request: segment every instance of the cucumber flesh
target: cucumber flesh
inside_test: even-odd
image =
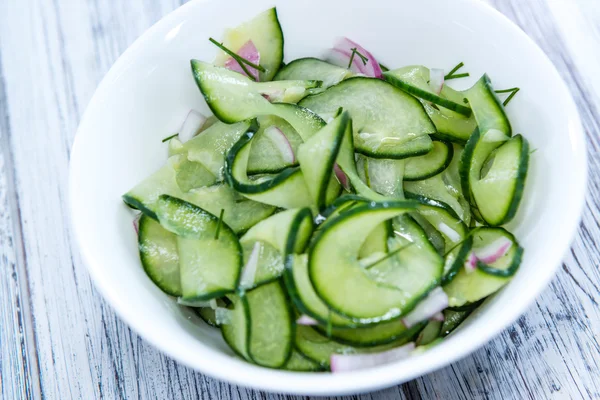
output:
[[[291,125],[281,118],[274,116],[263,116],[258,118],[260,127],[254,136],[248,161],[247,174],[276,173],[288,167],[294,166],[298,163],[284,159],[276,144],[265,132],[265,130],[274,128],[278,129],[284,134],[288,141],[292,152],[297,155],[297,149],[303,141],[302,139]]]
[[[450,164],[453,157],[453,148],[451,144],[443,141],[435,140],[433,142],[433,149],[428,153],[424,155],[416,157],[412,157],[405,160],[404,173],[404,181],[418,181],[430,178],[444,171]]]
[[[359,206],[341,215],[322,227],[310,247],[309,254],[309,274],[317,294],[331,309],[356,321],[365,323],[388,320],[399,316],[411,309],[420,297],[411,292],[406,292],[373,281],[358,261],[359,250],[369,232],[381,223],[413,209],[415,203],[398,201],[383,204],[373,203]],[[333,287],[330,282],[338,282]]]
[[[291,355],[294,336],[294,330],[292,316],[292,311],[288,304],[286,295],[282,285],[278,280],[261,286],[246,293],[244,297],[247,302],[250,320],[250,331],[248,343],[248,353],[253,362],[259,365],[277,369],[285,365]]]
[[[427,153],[432,147],[431,141],[428,134],[435,133],[435,128],[419,101],[406,93],[381,80],[361,77],[355,77],[343,81],[319,94],[309,96],[300,101],[299,105],[310,109],[320,115],[334,115],[340,107],[348,111],[353,120],[354,132],[354,146],[358,152],[376,158],[392,158],[399,159]]]
[[[452,281],[443,287],[449,298],[449,305],[452,307],[462,306],[469,303],[474,303],[482,299],[495,292],[508,283],[520,265],[523,251],[512,234],[501,228],[492,228],[483,227],[475,229],[472,233],[474,250],[480,249],[500,238],[508,238],[513,244],[506,253],[495,262],[488,265],[482,265],[480,261],[476,270],[468,272],[465,268],[461,269]]]
[[[245,121],[230,125],[218,121],[202,132],[185,143],[183,145],[180,151],[183,154],[187,154],[187,159],[191,162],[196,162],[202,164],[211,173],[215,176],[217,181],[223,181],[223,167],[226,155],[230,148],[238,141],[241,136],[253,127],[251,121]]]
[[[406,160],[382,159],[377,159],[359,155],[357,157],[357,166],[359,173],[365,184],[378,193],[388,198],[403,199],[404,197],[403,184],[402,186]]]
[[[237,233],[244,232],[259,222],[270,216],[275,211],[274,207],[250,200],[246,199],[224,184],[220,184],[191,191],[185,199],[187,201],[209,212],[214,215],[219,215],[223,209],[223,221]]]
[[[464,92],[474,114],[479,129],[482,135],[486,135],[490,130],[496,130],[509,138],[512,134],[512,129],[503,107],[502,103],[497,96],[491,84],[491,80],[485,73],[473,87]]]
[[[322,209],[326,204],[326,195],[333,173],[333,166],[339,151],[344,134],[348,125],[349,116],[347,112],[343,112],[299,147],[297,155],[304,178],[309,192],[317,208]]]
[[[243,359],[250,360],[248,353],[248,347],[250,332],[249,312],[247,302],[242,300],[239,296],[231,296],[232,302],[228,307],[230,311],[230,320],[228,324],[222,324],[221,327],[222,335],[225,341],[234,352]]]
[[[424,346],[430,344],[440,336],[442,326],[443,322],[441,321],[432,321],[434,320],[428,322],[424,329],[420,333],[416,340],[416,346]]]
[[[283,33],[278,18],[276,8],[273,7],[256,16],[251,20],[243,23],[233,29],[226,30],[223,39],[223,45],[236,53],[247,41],[251,40],[260,54],[260,65],[266,70],[259,72],[259,81],[270,81],[279,69],[283,61],[284,45],[284,40]],[[230,57],[224,52],[220,51],[215,62],[217,64],[221,65]]]
[[[290,89],[295,95],[298,89],[306,90],[318,87],[322,84],[316,81],[296,81],[254,82],[245,76],[230,70],[197,60],[192,60],[191,64],[194,77],[199,88],[213,114],[222,122],[230,124],[251,119],[261,115],[277,115],[286,118],[278,113],[279,108],[264,97],[272,97],[283,91],[284,95]],[[297,128],[292,121],[287,121]],[[274,100],[286,100],[278,98]]]
[[[468,223],[470,219],[470,210],[469,205],[461,201],[460,195],[450,190],[445,183],[441,174],[439,174],[429,178],[420,181],[404,182],[404,190],[409,193],[407,196],[417,195],[440,201],[450,206],[455,213],[466,223]]]
[[[187,202],[163,194],[159,199],[157,206],[157,212],[158,220],[164,228],[176,234],[181,278],[182,298],[187,301],[208,300],[233,292],[237,286],[241,268],[242,256],[241,247],[235,233],[217,217]],[[217,229],[219,229],[219,234],[216,238]]]
[[[387,286],[393,287],[405,293],[411,293],[411,301],[417,301],[426,296],[428,292],[440,283],[443,270],[443,260],[428,240],[426,235],[422,228],[408,215],[403,215],[395,218],[392,224],[394,236],[388,240],[389,255],[379,262],[367,269],[367,273],[374,281]]]
[[[283,368],[290,371],[303,372],[314,372],[321,371],[322,367],[317,363],[311,360],[303,355],[298,351],[294,350],[291,355],[288,361]]]
[[[309,239],[312,232],[312,225],[294,223],[298,217],[306,216],[310,219],[311,215],[309,209],[294,209],[278,213],[260,222],[253,227],[239,240],[243,249],[245,266],[254,252],[258,255],[257,267],[253,282],[240,282],[243,289],[250,289],[280,277],[284,269],[284,255],[287,243],[287,238],[291,233],[293,229],[297,230],[295,233],[298,246],[304,246]]]
[[[211,185],[217,182],[216,176],[200,163],[183,159],[176,167],[176,182],[182,192],[188,192],[193,189]]]
[[[359,258],[362,259],[366,258],[375,254],[386,254],[388,251],[388,239],[392,234],[392,229],[390,223],[384,222],[377,226],[371,231],[362,245],[359,252]]]
[[[484,168],[489,163],[489,167],[481,178],[470,183],[473,197],[483,220],[489,225],[496,226],[502,225],[512,220],[517,211],[522,195],[528,167],[529,153],[528,142],[520,135],[516,135],[492,152],[484,164]]]
[[[423,329],[424,324],[418,324],[408,329],[400,320],[393,320],[366,327],[359,327],[352,329],[332,328],[330,334],[333,339],[341,344],[351,345],[357,348],[378,346],[393,343],[398,346],[407,342],[416,334]],[[327,329],[320,326],[314,328],[323,335],[327,335]]]
[[[319,59],[310,57],[295,60],[282,67],[274,78],[274,80],[317,80],[323,82],[321,88],[313,90],[313,93],[325,90],[329,87],[337,84],[343,80],[352,76],[353,74],[350,70],[333,65]]]
[[[298,169],[287,169],[274,176],[261,176],[250,179],[247,173],[248,160],[251,148],[252,134],[246,134],[233,146],[226,158],[225,175],[227,181],[231,187],[249,199],[282,208],[299,208],[312,205],[312,200],[308,194],[308,190],[302,172]]]
[[[181,283],[179,267],[179,256],[177,250],[177,242],[176,235],[165,229],[157,222],[151,218],[145,215],[141,215],[139,223],[139,233],[138,244],[141,262],[146,273],[151,280],[162,290],[166,293],[172,296],[181,296]]]

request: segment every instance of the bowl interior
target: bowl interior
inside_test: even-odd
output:
[[[585,146],[577,112],[567,89],[548,59],[520,30],[495,11],[473,0],[459,0],[446,5],[436,0],[409,2],[343,0],[291,2],[287,1],[197,0],[183,6],[151,28],[117,61],[100,86],[81,123],[72,154],[71,167],[72,219],[83,257],[98,288],[123,319],[153,345],[178,360],[214,377],[261,389],[308,394],[337,394],[370,390],[402,382],[458,359],[480,346],[519,316],[547,283],[569,245],[581,212],[586,178]],[[209,112],[191,76],[189,59],[212,60],[217,50],[208,41],[208,36],[219,37],[225,27],[232,27],[276,3],[285,38],[285,60],[322,54],[338,36],[348,36],[370,50],[382,64],[392,67],[416,64],[448,69],[463,60],[472,77],[450,84],[461,89],[469,86],[485,71],[498,89],[518,86],[522,89],[507,108],[515,132],[524,134],[534,150],[524,200],[512,229],[526,250],[522,266],[513,281],[445,342],[422,355],[390,365],[350,374],[304,374],[262,369],[235,358],[222,340],[218,331],[203,324],[193,314],[178,306],[151,283],[140,266],[132,223],[132,212],[121,202],[120,195],[166,162],[167,146],[160,140],[176,132],[190,107]]]

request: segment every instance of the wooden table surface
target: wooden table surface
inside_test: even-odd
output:
[[[5,400],[26,398],[69,399],[121,398],[168,399],[282,397],[248,390],[211,379],[180,365],[152,348],[121,322],[96,291],[82,263],[70,231],[67,180],[70,148],[81,116],[96,87],[113,62],[147,27],[181,4],[176,0],[0,0],[0,398]],[[600,242],[600,139],[600,0],[487,0],[530,35],[550,57],[569,86],[581,113],[589,144],[590,181],[584,218],[571,250],[551,284],[521,318],[488,345],[455,364],[402,385],[359,397],[381,399],[579,399],[600,398],[600,272],[600,252],[595,245]]]

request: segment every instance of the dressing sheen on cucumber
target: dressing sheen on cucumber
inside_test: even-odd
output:
[[[506,285],[518,271],[524,252],[517,238],[502,226],[518,218],[530,160],[529,143],[522,134],[516,134],[487,74],[462,92],[445,83],[443,70],[421,66],[391,66],[385,69],[364,46],[342,37],[327,54],[326,61],[309,56],[283,63],[284,38],[275,7],[224,33],[222,42],[210,39],[219,50],[214,63],[191,59],[192,76],[212,116],[190,111],[179,133],[163,139],[166,157],[163,165],[123,195],[124,204],[139,212],[134,220],[141,264],[151,282],[169,299],[184,307],[195,307],[198,321],[220,330],[224,340],[238,358],[263,367],[305,372],[356,370],[403,359],[433,347],[455,330],[483,301]],[[462,63],[445,76],[447,80],[468,74],[453,75]]]

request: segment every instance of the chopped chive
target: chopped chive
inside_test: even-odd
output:
[[[355,47],[351,49],[352,53],[350,58],[349,63],[347,68],[350,69],[351,67],[355,56],[358,55],[361,60],[363,63],[363,65],[366,65],[369,59],[363,55],[358,51],[356,47]]]
[[[219,237],[220,232],[223,221],[224,209],[221,209],[218,222],[217,228],[216,230],[214,239],[217,240]]]
[[[507,106],[508,104],[512,99],[520,90],[520,88],[516,87],[514,88],[500,90],[496,90],[495,93],[510,93],[510,94],[503,103],[503,106]]]
[[[171,139],[179,135],[178,134],[178,133],[175,134],[170,136],[163,139],[162,142],[163,143],[170,140]]]
[[[364,269],[369,269],[383,261],[390,258],[395,255],[399,253],[412,245],[414,243],[410,243],[397,249],[387,254],[381,258],[375,261],[369,265],[365,266]]]
[[[255,64],[244,58],[235,53],[226,47],[221,43],[218,42],[212,38],[209,38],[209,41],[214,44],[223,51],[229,55],[239,64],[242,69],[250,79],[256,81],[256,78],[251,74],[246,65],[251,67],[261,72],[266,72],[265,68],[259,65]]]
[[[529,153],[529,155],[533,154],[539,149],[536,148],[534,149],[532,149]]]
[[[452,75],[448,77],[445,77],[445,80],[457,79],[460,78],[468,77],[471,75],[468,73],[462,73],[460,74]]]
[[[458,70],[464,66],[464,62],[461,62],[453,68],[449,73],[444,76],[444,79],[447,80],[461,78],[470,76],[470,74],[468,73],[455,74]]]

